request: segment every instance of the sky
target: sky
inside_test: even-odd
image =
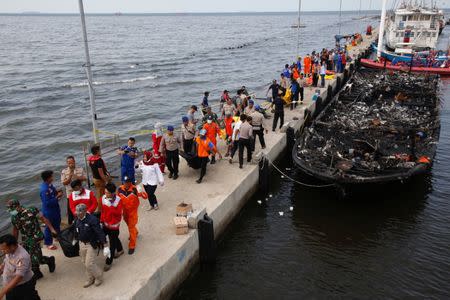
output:
[[[87,13],[113,13],[117,12],[128,13],[157,13],[202,12],[238,12],[261,11],[265,12],[278,11],[297,11],[298,7],[298,0],[224,0],[168,0],[164,1],[156,0],[84,0],[85,9]],[[53,13],[78,13],[78,0],[0,0],[0,13],[7,13],[38,12]],[[308,11],[339,10],[339,0],[302,0],[302,11]],[[362,9],[369,9],[369,4],[372,3],[371,9],[381,9],[381,0],[343,0],[342,10],[358,10],[360,1],[362,2]],[[444,8],[450,8],[450,0],[437,0],[438,6]],[[395,0],[388,0],[388,7],[389,9]]]

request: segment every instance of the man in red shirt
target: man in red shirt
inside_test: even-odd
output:
[[[74,216],[76,216],[76,206],[82,203],[86,205],[88,213],[93,214],[97,208],[97,200],[93,192],[89,190],[82,187],[82,180],[77,179],[72,181],[70,185],[72,189],[72,193],[69,196],[69,206],[71,211]]]
[[[122,202],[120,198],[116,193],[117,187],[112,183],[108,183],[105,187],[105,194],[102,198],[102,207],[100,221],[103,225],[105,235],[107,235],[109,239],[111,255],[106,260],[106,264],[103,271],[108,271],[111,267],[114,258],[116,258],[123,253],[123,248],[121,242],[119,238],[119,229],[122,218],[123,209]],[[116,249],[119,255],[115,256]]]

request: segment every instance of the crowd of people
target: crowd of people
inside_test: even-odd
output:
[[[140,153],[132,136],[116,153],[121,156],[120,187],[114,184],[105,162],[99,145],[94,145],[87,160],[92,176],[92,184],[95,190],[91,191],[86,170],[77,165],[73,155],[66,158],[66,168],[61,171],[61,183],[65,189],[57,189],[54,185],[54,172],[50,170],[41,173],[40,196],[43,209],[23,206],[18,200],[8,200],[7,206],[13,228],[12,233],[0,237],[0,248],[6,255],[2,266],[4,285],[0,292],[0,299],[5,295],[10,299],[39,299],[34,282],[44,276],[39,267],[46,264],[50,272],[55,272],[55,256],[43,256],[41,241],[49,251],[58,249],[53,240],[61,231],[61,214],[60,203],[63,198],[67,199],[67,220],[79,243],[79,254],[86,271],[85,287],[102,285],[103,272],[110,271],[114,260],[119,258],[126,252],[119,238],[121,221],[126,223],[128,231],[128,255],[134,255],[136,247],[138,232],[137,228],[140,197],[149,201],[148,210],[159,210],[158,201],[155,193],[158,185],[165,185],[164,173],[169,179],[176,180],[181,176],[179,168],[180,156],[186,159],[190,167],[200,170],[197,184],[204,182],[208,164],[214,165],[222,156],[217,143],[222,140],[225,145],[225,157],[232,165],[237,151],[239,169],[244,167],[244,151],[247,163],[251,163],[257,139],[263,150],[266,146],[265,137],[270,128],[266,125],[267,109],[271,108],[273,113],[272,132],[283,126],[287,92],[290,91],[290,106],[293,110],[298,102],[303,103],[305,86],[318,86],[319,77],[323,88],[327,71],[342,72],[346,62],[344,54],[324,49],[319,53],[314,52],[303,59],[299,57],[297,62],[284,67],[279,85],[275,79],[267,91],[271,91],[270,107],[263,108],[253,100],[244,85],[233,97],[227,89],[221,95],[217,114],[209,103],[209,92],[205,92],[199,108],[193,104],[180,121],[181,131],[176,130],[176,124],[163,127],[162,123],[157,123],[151,137],[153,148]],[[105,257],[104,266],[98,266],[94,260],[101,251]],[[143,190],[139,190],[136,181],[136,172],[141,173]],[[41,223],[46,225],[43,233],[40,228]],[[23,243],[17,243],[20,234]],[[137,161],[141,154],[143,160]]]
[[[35,207],[25,207],[17,200],[8,200],[7,206],[13,228],[12,234],[3,235],[0,239],[0,248],[6,255],[3,269],[4,286],[0,293],[0,299],[6,294],[8,299],[39,299],[35,286],[36,281],[43,277],[40,266],[47,265],[51,273],[56,269],[55,256],[44,256],[42,252],[41,241],[50,252],[57,249],[54,239],[61,231],[61,203],[63,198],[67,198],[67,219],[69,226],[74,232],[79,244],[79,254],[86,270],[85,288],[93,285],[98,286],[102,284],[103,273],[110,270],[114,261],[124,254],[125,250],[119,238],[122,219],[127,226],[129,238],[128,245],[128,255],[135,254],[138,233],[137,229],[139,198],[149,199],[148,210],[158,210],[158,201],[155,193],[158,185],[164,185],[164,174],[174,181],[180,176],[179,167],[179,155],[191,160],[196,160],[200,171],[199,177],[195,182],[200,183],[204,180],[208,163],[215,164],[217,158],[222,159],[217,143],[222,138],[226,146],[226,157],[231,165],[237,151],[239,167],[243,169],[245,149],[247,162],[251,162],[252,154],[255,149],[255,137],[259,138],[262,148],[265,148],[264,134],[268,131],[264,123],[264,112],[260,106],[254,102],[243,87],[234,98],[229,97],[228,91],[224,91],[220,105],[220,110],[217,115],[208,103],[207,91],[201,105],[201,117],[197,107],[193,105],[181,120],[181,131],[175,130],[175,125],[169,125],[164,130],[162,124],[157,123],[151,138],[153,143],[153,148],[139,153],[134,137],[130,137],[125,145],[116,150],[121,157],[120,186],[114,184],[105,162],[99,145],[94,145],[87,160],[92,176],[93,191],[88,185],[88,178],[86,170],[76,164],[75,158],[71,156],[66,157],[66,167],[61,172],[61,183],[65,189],[57,189],[54,184],[54,173],[51,169],[41,173],[42,182],[39,189],[42,206],[41,210]],[[103,266],[97,265],[95,261],[100,250],[106,258]],[[136,172],[141,173],[143,190],[139,190],[136,184]],[[40,227],[41,222],[46,225],[43,233]],[[22,243],[17,242],[20,234]],[[141,153],[143,158],[137,161]]]

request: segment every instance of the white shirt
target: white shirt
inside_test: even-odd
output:
[[[242,124],[242,121],[240,120],[234,124],[234,127],[232,137],[232,141],[240,140],[239,139],[239,134],[237,133],[238,129],[239,131]]]
[[[138,169],[142,171],[142,183],[145,185],[150,185],[154,186],[159,184],[162,185],[164,184],[164,178],[162,173],[158,164],[156,163],[152,165],[146,165],[141,162],[139,165]]]

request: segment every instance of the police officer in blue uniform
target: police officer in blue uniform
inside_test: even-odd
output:
[[[135,158],[136,158],[138,154],[138,150],[135,146],[135,139],[131,136],[128,141],[127,145],[123,146],[118,150],[118,154],[122,155],[121,156],[121,180],[123,184],[124,182],[124,178],[127,177],[131,179],[134,184],[135,182]]]
[[[40,186],[40,196],[42,203],[42,212],[45,218],[48,219],[55,230],[58,234],[60,232],[61,214],[59,203],[59,200],[62,198],[63,194],[62,190],[57,191],[53,184],[53,171],[48,170],[41,173],[41,177],[43,181]],[[55,250],[57,246],[53,245],[53,240],[50,228],[47,225],[44,232],[44,242],[47,247],[51,250]]]

